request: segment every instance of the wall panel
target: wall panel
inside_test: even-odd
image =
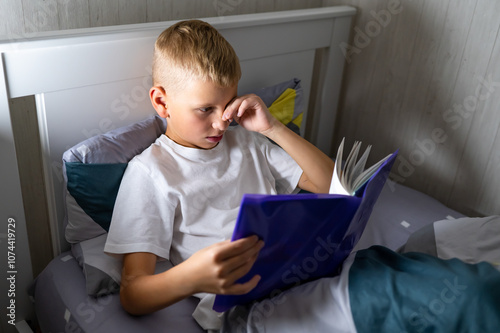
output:
[[[23,20],[25,27],[24,31],[28,33],[33,32],[46,31],[59,30],[58,7],[58,3],[55,1],[33,0],[22,0],[23,14]]]
[[[88,0],[73,0],[69,1],[63,1],[58,3],[58,15],[59,19],[60,29],[64,29],[85,28],[90,26],[90,20],[89,5]]]
[[[0,3],[2,7],[0,11],[0,36],[5,35],[11,36],[13,38],[24,33],[24,24],[22,2],[18,0],[0,0]]]
[[[497,109],[500,102],[500,73],[497,69],[500,58],[499,22],[500,4],[495,0],[419,1],[406,0],[396,1],[370,1],[324,0],[325,5],[347,4],[357,7],[358,15],[354,21],[351,42],[352,49],[346,58],[347,64],[337,125],[336,144],[345,136],[350,143],[357,139],[374,145],[372,162],[395,148],[400,148],[400,157],[393,170],[394,179],[430,195],[453,208],[469,215],[500,214],[500,202],[495,198],[500,184],[494,176],[499,172],[500,146],[499,142],[500,114]],[[401,4],[403,10],[398,14],[394,14],[388,24],[378,31],[375,22],[383,25],[376,15],[392,4]],[[477,98],[478,91],[486,98]]]
[[[429,193],[441,201],[445,201],[455,178],[456,166],[459,162],[462,148],[460,144],[461,138],[464,134],[465,128],[460,131],[449,131],[443,118],[443,114],[452,106],[454,92],[457,86],[462,86],[467,83],[461,81],[460,69],[469,38],[469,33],[477,1],[458,1],[448,7],[443,31],[432,77],[425,96],[426,102],[420,124],[416,142],[413,146],[423,152],[422,162],[417,163],[413,162],[418,168],[420,163],[428,172],[419,174],[422,179],[418,181],[419,188]],[[432,132],[436,128],[444,129],[447,139],[442,144],[434,148],[435,142],[432,138]],[[429,148],[424,150],[426,142]]]
[[[174,1],[168,0],[147,0],[147,21],[152,22],[167,21],[172,19],[172,2]]]
[[[484,109],[486,101],[492,96],[483,89],[481,82],[487,77],[492,75],[491,71],[496,70],[497,66],[489,68],[493,50],[495,46],[500,25],[498,17],[500,10],[500,3],[496,1],[478,1],[470,28],[457,80],[450,105],[453,105],[453,112],[448,109],[448,113],[454,116],[460,121],[453,124],[447,123],[448,132],[456,132],[455,140],[449,141],[453,144],[452,149],[457,151],[459,159],[456,164],[441,163],[440,173],[451,173],[454,177],[451,186],[443,189],[443,193],[436,193],[440,196],[449,196],[451,202],[461,201],[468,210],[474,209],[475,204],[481,204],[477,202],[470,202],[470,198],[476,199],[480,193],[481,184],[495,138],[498,122],[498,112],[488,112]],[[491,105],[491,111],[495,110],[495,106]]]
[[[132,1],[128,0],[119,0],[119,24],[124,24],[143,23],[147,22],[147,0],[136,0]]]
[[[89,4],[90,20],[90,27],[116,25],[120,24],[119,9],[120,4],[119,0],[108,0],[104,1],[100,0],[88,0]]]

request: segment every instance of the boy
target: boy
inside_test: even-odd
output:
[[[167,121],[167,131],[154,144],[130,162],[123,178],[116,202],[105,251],[123,256],[122,284],[120,294],[123,307],[131,314],[144,314],[156,311],[192,295],[202,298],[193,316],[204,329],[219,329],[221,324],[217,315],[212,309],[214,294],[244,294],[253,289],[260,280],[258,275],[242,285],[234,282],[250,270],[264,244],[255,236],[230,242],[242,195],[246,193],[290,193],[298,187],[311,192],[328,192],[334,165],[333,161],[315,147],[273,118],[260,98],[254,95],[237,96],[237,85],[241,75],[238,58],[229,43],[209,24],[196,20],[178,22],[163,32],[156,41],[153,65],[153,86],[150,91],[151,102],[157,113]],[[156,261],[169,259],[175,266],[167,271],[155,274]],[[233,119],[240,125],[228,127]],[[269,138],[280,146],[271,144]]]

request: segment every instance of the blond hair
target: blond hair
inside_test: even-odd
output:
[[[212,82],[222,87],[230,87],[237,84],[241,76],[240,64],[234,49],[220,33],[208,23],[198,20],[189,20],[176,23],[161,33],[156,40],[153,61],[153,85],[162,87],[166,90],[182,88],[188,82],[195,79]]]

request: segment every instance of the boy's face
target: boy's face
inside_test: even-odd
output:
[[[183,146],[202,149],[210,149],[215,147],[222,138],[224,133],[228,127],[229,121],[222,121],[222,115],[226,107],[237,94],[237,85],[225,88],[219,86],[211,82],[207,82],[200,80],[192,80],[185,88],[170,94],[166,94],[165,99],[167,126],[166,135],[175,142]]]

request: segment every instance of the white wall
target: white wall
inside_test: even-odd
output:
[[[500,202],[497,198],[500,186],[500,113],[498,109],[500,102],[500,2],[495,0],[371,0],[325,0],[325,4],[334,5],[345,4],[357,7],[358,14],[353,22],[351,42],[347,48],[347,63],[337,126],[337,144],[344,135],[350,144],[356,139],[374,145],[373,156],[379,158],[396,148],[400,149],[400,158],[393,171],[396,180],[431,195],[452,208],[469,215],[485,215],[500,214]]]
[[[0,0],[0,35],[7,35],[11,38],[22,38],[36,33],[40,31],[45,31],[138,23],[161,21],[198,17],[221,16],[250,13],[316,7],[321,7],[321,0],[136,0],[132,1],[126,0]]]

